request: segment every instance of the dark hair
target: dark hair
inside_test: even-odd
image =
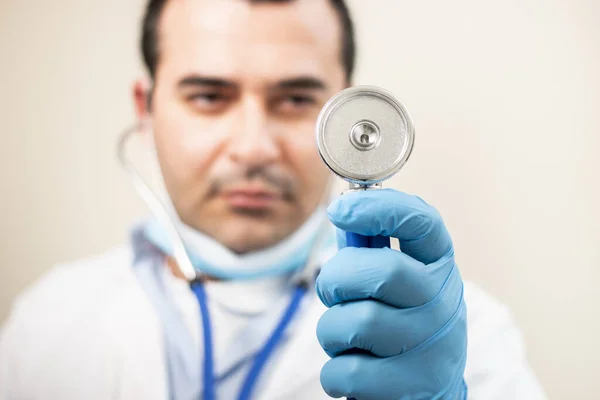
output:
[[[152,78],[155,76],[159,56],[158,41],[159,22],[162,11],[169,0],[149,0],[144,14],[141,43],[141,46],[144,62]],[[329,0],[338,15],[341,23],[342,33],[341,60],[345,69],[347,81],[350,83],[354,68],[356,51],[355,46],[354,29],[349,10],[344,0]],[[252,3],[288,3],[295,0],[246,0]]]

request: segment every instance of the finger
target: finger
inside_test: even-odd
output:
[[[458,270],[454,269],[450,277],[437,297],[423,306],[404,309],[399,309],[374,300],[364,300],[338,304],[332,307],[323,314],[317,325],[317,337],[323,349],[329,356],[333,357],[354,349],[361,349],[380,357],[389,357],[404,353],[419,345],[439,331],[456,313],[462,302],[462,283]]]
[[[368,399],[363,396],[362,390],[364,385],[361,381],[365,379],[369,381],[374,378],[367,367],[372,356],[361,354],[347,354],[332,359],[325,363],[321,371],[320,378],[321,385],[326,393],[333,398],[338,398],[342,397],[353,398],[357,397],[361,395],[360,399]]]
[[[340,250],[346,247],[347,247],[347,233],[344,231],[340,229],[336,229],[336,238],[338,249]]]
[[[436,335],[413,350],[397,356],[383,358],[365,354],[344,354],[333,358],[322,367],[320,378],[321,384],[326,393],[333,397],[354,397],[361,400],[388,400],[403,398],[431,399],[436,398],[454,398],[461,389],[463,371],[466,363],[466,310],[462,301],[459,311]]]
[[[422,263],[401,252],[387,248],[374,249],[368,248],[353,248],[349,247],[341,250],[327,262],[323,265],[316,282],[316,291],[323,304],[329,307],[342,302],[365,299],[375,299],[386,304],[399,308],[415,307],[426,303],[436,296],[452,270],[454,265],[453,254],[449,253],[437,261],[425,267]]]
[[[410,195],[391,189],[370,190],[351,192],[340,197],[328,207],[328,215],[332,223],[342,230],[370,236],[380,235],[399,238],[401,251],[426,264],[433,262],[448,252],[452,247],[452,242],[441,217],[437,211],[418,197]]]

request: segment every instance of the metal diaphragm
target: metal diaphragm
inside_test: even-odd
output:
[[[335,174],[348,181],[363,186],[368,186],[389,178],[401,169],[408,159],[412,151],[415,136],[413,122],[406,108],[393,94],[386,90],[372,86],[355,86],[339,92],[325,104],[318,117],[316,128],[316,138],[318,151],[323,161]]]

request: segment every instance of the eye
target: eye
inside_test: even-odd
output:
[[[290,103],[295,106],[301,106],[313,104],[315,103],[315,101],[312,97],[308,96],[298,95],[290,95],[292,96],[288,96],[283,100]]]
[[[232,98],[226,94],[216,91],[202,91],[204,92],[191,93],[186,96],[186,101],[196,112],[206,112],[210,113],[219,111],[225,108],[230,102]]]
[[[274,110],[279,113],[286,114],[297,114],[302,113],[312,108],[316,105],[317,101],[313,96],[301,94],[289,94],[291,95],[280,96],[274,103]]]

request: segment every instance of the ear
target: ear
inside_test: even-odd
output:
[[[139,122],[149,119],[151,110],[152,85],[149,78],[143,78],[136,80],[133,86],[133,98],[136,115]]]
[[[150,119],[151,115],[151,107],[153,86],[149,78],[142,78],[135,81],[133,85],[132,95],[133,95],[134,106],[139,129],[139,134],[142,139],[142,142],[152,149],[154,148],[153,141],[153,136],[151,133]]]

